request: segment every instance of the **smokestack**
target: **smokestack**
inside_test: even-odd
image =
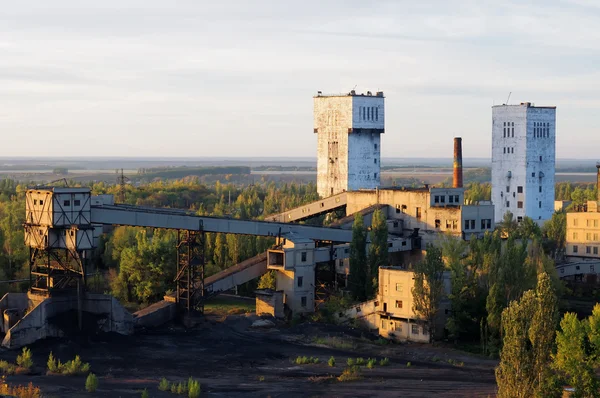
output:
[[[597,168],[597,191],[598,189],[597,197],[597,201],[600,201],[600,162],[597,162],[596,166]]]
[[[453,174],[453,188],[462,188],[463,186],[462,156],[462,137],[454,137],[454,151]],[[600,168],[599,171],[600,174]]]

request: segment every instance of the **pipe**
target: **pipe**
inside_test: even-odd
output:
[[[453,188],[462,188],[463,186],[462,156],[462,137],[454,137],[454,151],[453,174]]]
[[[597,196],[597,201],[600,201],[600,162],[598,162],[596,163],[597,171],[597,191],[598,189]]]

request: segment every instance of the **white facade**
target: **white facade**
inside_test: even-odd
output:
[[[492,201],[495,207],[495,221],[500,222],[509,210],[517,221],[526,216],[536,221],[542,221],[550,219],[554,211],[555,175],[556,107],[536,107],[527,102],[519,105],[504,105],[492,107]]]
[[[326,96],[320,94],[314,97],[314,131],[318,136],[317,169],[317,187],[320,197],[326,197],[349,190],[368,189],[373,189],[380,186],[380,136],[384,131],[384,97],[382,91],[373,96],[370,92],[358,95],[353,91],[346,95]]]

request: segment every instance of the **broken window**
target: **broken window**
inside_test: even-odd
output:
[[[469,226],[470,226],[469,220],[465,220],[465,227],[464,225],[465,229],[464,227],[465,230],[469,230]]]
[[[457,203],[461,202],[459,200],[459,195],[455,195],[455,203],[459,204]]]
[[[594,246],[593,249],[593,253],[594,255],[598,255],[598,247]]]
[[[476,224],[475,220],[471,220],[471,229],[474,230],[475,228],[475,224]]]
[[[44,204],[44,201],[43,200],[39,200],[39,202],[40,206]]]
[[[70,200],[64,200],[63,202],[63,206],[68,207],[70,207]]]
[[[578,253],[578,247],[579,246],[575,245],[573,247],[573,253]]]
[[[400,283],[396,283],[396,291],[402,293],[403,291],[403,285]]]
[[[414,325],[413,323],[411,330],[412,334],[418,335],[419,331],[418,333],[418,325]]]
[[[436,219],[435,222],[435,228],[438,229],[440,228],[440,225],[441,223],[439,219]]]
[[[416,218],[420,220],[421,218],[421,209],[420,207],[416,207]]]
[[[520,223],[522,222],[523,218],[522,216],[518,216],[517,218],[517,222]]]
[[[403,305],[402,300],[396,300],[395,305],[396,308],[401,309],[403,308]]]
[[[444,195],[443,194],[440,198],[440,202],[443,203],[445,203],[445,200],[446,196]]]
[[[517,192],[519,193],[523,193],[523,188],[522,186],[518,186],[517,188]]]
[[[452,220],[446,220],[446,229],[448,229],[448,230],[452,228]]]
[[[435,196],[434,197],[434,203],[439,203],[439,196],[437,195]]]
[[[522,201],[518,201],[517,204],[517,208],[521,209],[522,207],[523,209],[523,203]]]
[[[453,195],[450,195],[449,198],[449,203],[453,203],[453,197],[454,199]]]
[[[591,246],[586,246],[586,254],[591,254]]]
[[[80,206],[80,200],[76,200],[78,199],[74,200],[74,206]]]

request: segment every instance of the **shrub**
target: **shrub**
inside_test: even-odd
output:
[[[180,382],[177,387],[177,394],[183,394],[185,392],[185,388],[183,384]]]
[[[460,367],[464,366],[464,362],[455,360],[451,358],[447,360],[447,362],[452,365]]]
[[[22,354],[18,355],[16,360],[17,364],[19,367],[24,369],[29,370],[33,367],[33,363],[31,351],[26,347],[24,347],[22,351]]]
[[[169,388],[169,383],[167,379],[163,377],[160,382],[158,388],[161,391],[167,391]]]
[[[334,357],[332,356],[331,356],[328,361],[328,365],[331,367],[335,367],[336,362]]]
[[[10,375],[14,374],[16,370],[16,366],[15,365],[3,360],[1,360],[0,363],[0,370],[3,374],[7,374]]]
[[[317,357],[311,357],[310,359],[313,364],[318,364],[320,361],[321,360]]]
[[[19,385],[17,386],[12,386],[8,385],[3,377],[0,383],[0,395],[4,396],[8,396],[20,398],[41,398],[41,392],[39,388],[34,386],[31,382],[26,386]]]
[[[346,368],[338,378],[338,381],[342,382],[353,381],[357,380],[361,378],[359,366],[352,366],[350,367]]]
[[[356,358],[356,365],[357,365],[361,366],[366,364],[366,362],[364,358]]]
[[[350,366],[354,366],[355,364],[355,360],[352,358],[348,358],[347,361],[347,365]]]
[[[50,352],[47,363],[48,371],[53,372],[51,373],[56,373],[58,372],[58,368],[56,359],[54,357],[52,352]]]
[[[391,363],[390,362],[389,358],[385,358],[381,360],[380,359],[379,365],[382,366],[387,366]]]
[[[73,360],[68,361],[63,364],[58,359],[58,363],[51,354],[48,360],[48,369],[49,373],[55,373],[67,375],[81,375],[89,373],[90,369],[89,363],[84,363],[78,354]]]
[[[176,394],[177,392],[177,385],[176,383],[172,383],[170,389],[171,393]]]
[[[200,395],[201,391],[201,387],[200,383],[196,380],[192,380],[191,376],[188,382],[188,397],[191,398],[198,398]]]
[[[298,356],[294,361],[294,363],[298,365],[305,364],[318,364],[320,361],[318,357],[310,357],[304,356],[302,357]]]
[[[411,367],[411,362],[407,362],[406,366],[409,367]]]
[[[432,359],[433,362],[439,362],[440,360],[440,358],[436,356],[435,355]]]
[[[87,378],[86,380],[85,387],[86,391],[92,393],[96,391],[98,386],[98,380],[96,376],[92,373],[90,373]]]
[[[145,389],[142,391],[141,398],[149,398],[149,394],[147,390],[148,389]]]
[[[367,361],[367,368],[372,369],[374,368],[377,363],[377,360],[373,358],[369,358]]]

